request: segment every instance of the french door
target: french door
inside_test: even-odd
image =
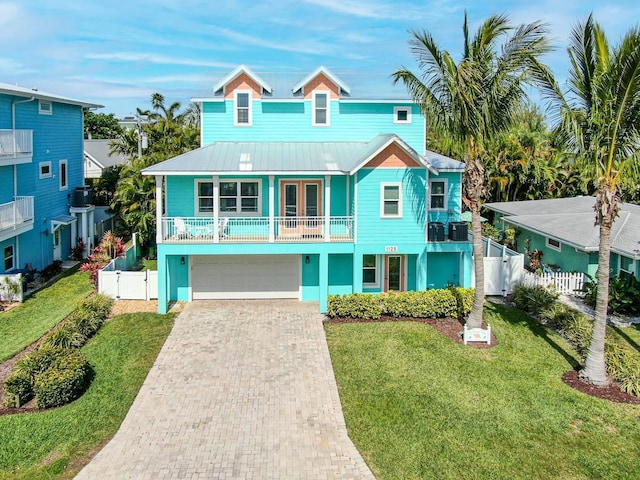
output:
[[[281,229],[281,234],[297,236],[310,235],[321,235],[322,231],[322,224],[321,181],[317,180],[301,180],[299,181],[283,181],[281,184],[281,216],[285,217],[282,222]]]
[[[403,255],[385,255],[385,291],[393,291],[397,292],[406,290],[405,279],[405,259]]]

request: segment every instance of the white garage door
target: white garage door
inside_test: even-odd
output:
[[[193,299],[248,299],[271,298],[299,298],[300,270],[299,255],[219,255],[217,256],[192,256],[193,267],[192,274],[192,283]]]

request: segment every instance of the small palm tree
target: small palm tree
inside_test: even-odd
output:
[[[583,176],[595,187],[595,222],[599,227],[599,256],[597,276],[597,293],[594,329],[581,378],[589,383],[603,385],[609,383],[605,361],[605,343],[609,290],[611,238],[611,231],[619,209],[620,188],[625,176],[636,174],[639,165],[640,131],[640,31],[637,27],[629,30],[618,46],[611,48],[604,32],[591,14],[586,22],[577,24],[572,31],[568,52],[571,64],[569,75],[569,90],[566,96],[556,98],[561,116],[560,131],[570,152],[574,154]]]
[[[513,124],[513,119],[526,97],[525,86],[542,82],[552,83],[551,71],[539,61],[539,57],[550,50],[546,26],[539,22],[514,27],[505,15],[494,15],[483,22],[472,39],[469,34],[466,11],[463,26],[463,49],[461,61],[456,62],[451,54],[438,46],[429,32],[412,31],[411,48],[421,71],[418,75],[404,68],[391,75],[396,83],[402,81],[427,118],[432,119],[431,127],[450,136],[464,146],[465,171],[463,177],[463,199],[472,212],[475,280],[476,288],[473,307],[467,322],[470,328],[480,327],[482,323],[484,296],[484,275],[480,213],[481,204],[486,191],[485,180],[486,144],[496,135],[507,130]]]

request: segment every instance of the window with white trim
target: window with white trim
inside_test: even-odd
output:
[[[447,210],[447,179],[430,179],[429,198],[429,208],[432,210]]]
[[[260,194],[260,181],[256,179],[254,180],[221,180],[219,185],[220,207],[220,213],[224,215],[229,213],[242,214],[253,216],[259,216]]]
[[[411,116],[412,111],[411,107],[405,107],[396,106],[394,109],[394,123],[399,124],[408,124],[412,123],[412,114]]]
[[[4,248],[4,272],[9,271],[15,268],[15,264],[14,245],[9,245]]]
[[[386,218],[398,218],[402,217],[402,183],[383,183],[381,186],[381,217]]]
[[[312,126],[330,126],[330,93],[327,91],[315,91],[313,94],[313,119]]]
[[[196,180],[196,215],[202,215],[213,216],[214,201],[213,192],[213,182],[210,180]]]
[[[41,179],[48,178],[52,177],[52,172],[51,168],[52,166],[50,161],[45,161],[47,162],[40,162],[39,165],[39,178]]]
[[[620,271],[623,272],[633,275],[634,273],[634,260],[631,258],[625,256],[619,255],[620,261]]]
[[[68,164],[67,160],[61,160],[59,163],[59,182],[60,190],[66,190],[68,187]]]
[[[52,115],[52,102],[50,101],[39,100],[39,114],[46,115]]]
[[[252,92],[239,90],[234,93],[235,99],[235,110],[234,125],[239,126],[252,126]]]
[[[378,262],[378,256],[366,254],[367,255],[363,255],[363,286],[370,288],[379,287]]]
[[[546,246],[550,248],[557,251],[561,251],[561,242],[555,239],[547,237],[546,240]]]

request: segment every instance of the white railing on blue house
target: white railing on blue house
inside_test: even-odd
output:
[[[328,217],[318,216],[316,217],[219,217],[217,225],[212,217],[163,217],[161,223],[162,233],[161,237],[163,242],[170,243],[266,243],[331,242],[353,242],[353,216],[334,216]]]
[[[11,229],[14,229],[27,222],[33,222],[34,216],[34,197],[30,196],[20,196],[14,197],[14,201],[3,204],[0,204],[0,231]]]
[[[0,129],[0,158],[8,157],[29,156],[33,153],[33,130],[18,130]]]

